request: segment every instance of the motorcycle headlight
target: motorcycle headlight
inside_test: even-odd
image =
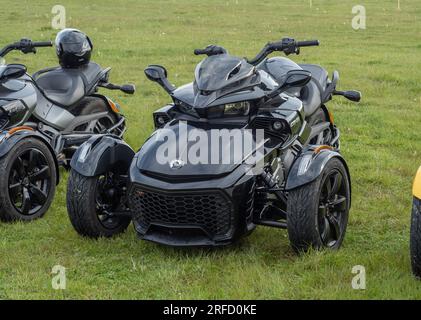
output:
[[[226,104],[224,107],[224,115],[227,116],[245,116],[249,115],[250,111],[250,102],[246,101],[242,102],[238,102],[236,103]]]
[[[250,112],[251,106],[250,107],[250,102],[246,101],[242,102],[240,102],[227,104],[209,108],[207,112],[207,117],[210,118],[220,118],[226,116],[226,117],[243,116],[248,116]]]

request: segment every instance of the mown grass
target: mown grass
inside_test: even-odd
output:
[[[95,45],[94,60],[105,66],[113,66],[111,79],[117,83],[134,82],[139,90],[134,97],[114,92],[110,93],[123,107],[128,119],[127,141],[137,149],[152,131],[151,113],[169,100],[161,88],[145,80],[143,68],[152,63],[166,65],[172,83],[180,85],[192,80],[194,67],[201,60],[192,54],[193,49],[215,42],[226,47],[235,55],[252,57],[267,41],[290,35],[299,39],[319,39],[322,45],[318,48],[304,49],[296,61],[320,64],[332,71],[337,68],[341,73],[341,89],[360,89],[364,95],[363,103],[356,105],[337,98],[329,105],[342,132],[342,150],[349,163],[353,184],[353,203],[347,235],[342,249],[337,252],[312,252],[299,258],[291,251],[285,231],[261,227],[248,238],[229,248],[215,250],[193,249],[173,249],[139,241],[132,229],[115,239],[88,240],[77,236],[68,219],[65,206],[66,173],[62,171],[62,179],[54,203],[45,218],[32,223],[0,224],[0,298],[71,299],[75,298],[158,299],[168,298],[347,299],[379,299],[421,298],[421,284],[413,279],[410,272],[408,242],[412,179],[421,161],[421,132],[418,128],[421,121],[420,79],[421,61],[421,6],[418,0],[401,1],[401,10],[397,10],[397,0],[377,1],[354,1],[314,0],[311,8],[308,0],[286,1],[253,0],[195,1],[180,0],[156,1],[118,0],[82,1],[65,1],[68,26],[80,28],[90,35]],[[51,29],[51,8],[58,2],[49,0],[16,2],[1,0],[2,45],[26,36],[38,40],[53,39],[56,31]],[[41,49],[36,56],[10,55],[8,62],[23,62],[33,71],[56,63],[53,49]],[[67,268],[67,289],[59,292],[51,288],[51,268],[58,263]],[[358,3],[367,8],[367,30],[354,31],[351,26],[352,7]],[[367,271],[367,288],[363,291],[352,290],[351,285],[353,265],[364,265]]]

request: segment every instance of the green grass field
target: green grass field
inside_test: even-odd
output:
[[[409,229],[412,180],[421,161],[421,70],[421,5],[418,0],[402,0],[398,11],[398,0],[364,0],[358,1],[312,0],[289,1],[279,0],[156,1],[118,0],[84,1],[63,1],[67,11],[67,26],[82,29],[91,36],[95,47],[94,60],[104,66],[113,66],[111,78],[115,83],[131,82],[136,84],[138,90],[135,96],[109,92],[123,107],[128,119],[127,142],[138,149],[153,130],[151,113],[170,100],[164,91],[146,79],[142,71],[149,63],[161,64],[167,67],[170,80],[177,85],[192,81],[194,68],[201,59],[193,55],[193,49],[212,43],[223,45],[234,55],[252,57],[267,42],[290,36],[299,39],[320,39],[321,47],[304,49],[295,61],[319,64],[331,71],[338,69],[341,74],[340,89],[360,89],[363,93],[363,102],[357,105],[338,98],[329,105],[342,132],[342,151],[349,164],[352,176],[353,202],[347,234],[342,250],[335,252],[313,252],[301,257],[296,256],[290,247],[286,231],[260,227],[251,236],[228,248],[215,250],[168,248],[138,240],[132,227],[124,234],[114,239],[89,240],[79,237],[70,225],[65,206],[66,172],[62,171],[62,180],[51,208],[44,218],[32,223],[0,224],[0,299],[167,299],[255,299],[379,299],[421,298],[421,284],[411,277],[409,258]],[[51,28],[51,8],[59,2],[55,0],[20,1],[0,0],[2,28],[1,44],[5,45],[26,36],[38,41],[54,39],[56,31]],[[11,54],[6,61],[25,63],[31,71],[56,64],[55,51],[47,48],[34,55]],[[367,10],[367,30],[354,31],[352,27],[352,6],[363,4]],[[52,290],[52,267],[59,264],[67,267],[67,290]],[[367,273],[367,290],[353,290],[351,268],[356,265],[364,265]]]

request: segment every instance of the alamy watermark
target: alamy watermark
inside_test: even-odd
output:
[[[62,5],[56,5],[52,7],[51,13],[54,15],[51,22],[51,26],[53,29],[60,30],[66,28],[66,10],[64,6]]]
[[[53,289],[56,290],[65,290],[66,288],[66,268],[60,265],[56,265],[52,268],[52,272],[53,276],[51,284]]]
[[[181,121],[174,127],[161,129],[156,132],[154,138],[160,144],[156,151],[156,162],[161,165],[168,165],[173,169],[181,169],[185,164],[198,165],[202,164],[219,165],[239,164],[243,163],[254,167],[260,163],[264,156],[265,130],[261,129],[214,129],[206,130],[190,126],[185,122]]]
[[[366,14],[366,10],[365,6],[361,5],[357,5],[352,8],[352,14],[354,14],[355,15],[352,20],[352,28],[355,30],[365,30],[366,28],[366,21],[367,19]]]
[[[366,270],[364,266],[360,265],[357,265],[352,268],[352,273],[356,275],[352,278],[352,280],[351,285],[354,290],[365,290],[366,288]]]

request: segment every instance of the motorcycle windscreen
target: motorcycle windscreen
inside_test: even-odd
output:
[[[263,152],[261,148],[264,137],[248,129],[207,129],[191,125],[185,122],[177,122],[155,132],[142,147],[138,153],[137,167],[140,171],[153,173],[159,176],[195,177],[204,176],[222,176],[230,173],[243,163],[253,165]],[[258,148],[259,152],[255,152]]]
[[[235,85],[235,83],[248,77],[254,74],[255,67],[249,64],[243,59],[225,54],[211,56],[202,61],[196,68],[195,73],[195,81],[198,89],[202,91],[216,91],[230,85]]]

